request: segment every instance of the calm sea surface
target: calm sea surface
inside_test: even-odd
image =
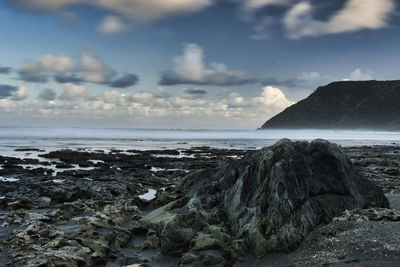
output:
[[[88,151],[99,150],[109,151],[113,149],[127,150],[132,149],[144,150],[157,149],[170,149],[189,148],[195,146],[208,146],[218,148],[253,149],[271,145],[281,138],[288,138],[294,140],[312,140],[318,138],[323,138],[343,146],[380,145],[400,145],[400,132],[366,131],[332,130],[169,130],[147,129],[96,129],[74,128],[0,128],[0,156],[35,157],[38,153],[15,152],[16,148],[37,148],[47,152],[59,149],[80,149]]]

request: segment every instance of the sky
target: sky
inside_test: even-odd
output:
[[[312,93],[316,88],[334,81],[347,80],[400,80],[400,13],[398,0],[2,0],[0,6],[0,126],[24,126],[148,128],[223,129],[256,129],[268,119]]]

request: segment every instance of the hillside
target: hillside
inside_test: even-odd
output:
[[[266,122],[262,127],[263,129],[272,128],[326,128],[349,129],[363,129],[400,130],[400,81],[345,81],[341,82],[335,82],[319,88],[307,98],[288,108]]]

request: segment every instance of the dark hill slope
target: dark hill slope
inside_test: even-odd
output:
[[[400,130],[400,81],[347,81],[345,82],[335,82],[319,88],[307,98],[288,108],[266,122],[261,128],[332,128],[353,129],[357,128],[370,129]]]

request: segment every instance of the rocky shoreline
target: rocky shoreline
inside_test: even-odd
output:
[[[169,256],[160,254],[160,240],[156,230],[143,223],[143,218],[154,210],[185,196],[190,189],[180,186],[182,179],[204,169],[214,169],[231,164],[238,159],[253,155],[256,151],[217,149],[206,147],[194,147],[190,149],[142,151],[136,150],[115,150],[109,153],[102,151],[93,152],[64,150],[41,154],[40,158],[16,158],[0,156],[0,261],[7,266],[53,266],[57,265],[72,266],[123,266],[135,264],[146,266],[175,266],[184,262],[172,252]],[[371,147],[345,147],[345,152],[359,171],[382,188],[389,200],[392,209],[373,208],[346,212],[335,217],[331,223],[317,227],[293,253],[271,254],[258,260],[247,255],[238,255],[237,261],[227,262],[220,250],[212,248],[202,251],[202,264],[233,264],[238,266],[264,264],[275,265],[341,263],[364,263],[367,259],[399,263],[400,259],[400,242],[398,236],[400,229],[399,197],[400,193],[400,146],[375,146]],[[230,244],[237,247],[238,254],[243,251],[240,243]],[[24,148],[26,153],[34,151],[41,153],[37,148]],[[187,263],[196,264],[196,260],[188,259]]]

